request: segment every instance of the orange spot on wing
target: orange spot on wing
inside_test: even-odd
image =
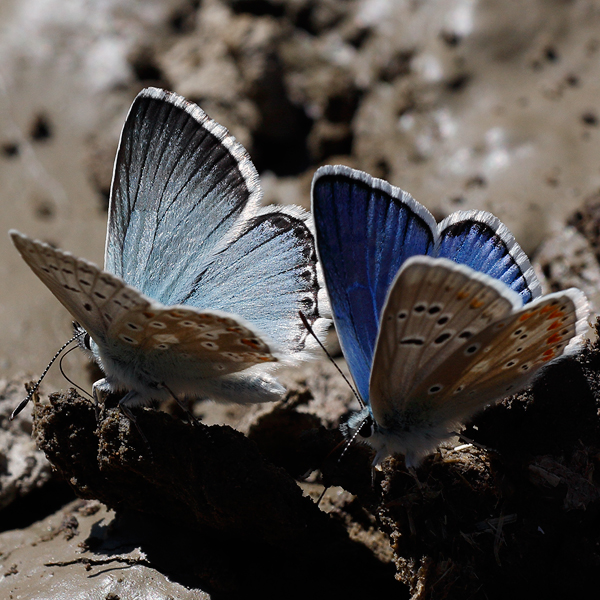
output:
[[[555,310],[554,312],[550,314],[548,318],[550,319],[553,318],[559,318],[563,316],[564,316],[564,312],[559,310]]]
[[[561,327],[561,325],[560,321],[554,321],[547,329],[547,331],[550,331],[557,328]]]
[[[562,335],[561,337],[558,333],[554,333],[553,335],[549,337],[546,341],[547,344],[552,344],[560,342],[562,339]]]
[[[519,322],[521,322],[525,321],[535,314],[531,312],[526,312],[528,313],[525,313],[519,317]]]
[[[240,327],[227,327],[226,330],[230,332],[236,333],[240,333],[244,330]]]
[[[457,299],[461,300],[467,298],[469,295],[469,293],[464,291],[459,291],[457,295]]]
[[[245,339],[241,339],[241,342],[246,345],[250,347],[255,349],[259,349],[260,348],[260,344],[255,340],[244,338]]]
[[[542,356],[542,362],[546,362],[550,360],[555,357],[555,350],[556,349],[552,348],[544,352]]]
[[[479,308],[484,305],[484,302],[480,300],[476,299],[473,299],[470,304],[471,308]]]
[[[540,313],[543,314],[544,314],[552,310],[553,310],[553,306],[549,305],[546,305],[540,309]]]

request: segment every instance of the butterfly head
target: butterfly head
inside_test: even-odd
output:
[[[376,425],[373,417],[370,408],[367,406],[360,411],[352,414],[346,422],[340,425],[340,430],[350,443],[356,439],[360,441],[367,440],[374,434]]]
[[[407,415],[399,415],[401,422],[388,423],[389,427],[385,427],[376,421],[369,405],[363,409],[351,415],[346,423],[341,424],[339,428],[350,444],[355,441],[363,442],[369,445],[376,453],[372,463],[373,467],[377,467],[390,455],[404,455],[407,468],[415,468],[419,466],[424,458],[435,450],[441,442],[453,436],[453,428],[449,423],[440,423],[436,425]]]
[[[73,321],[72,325],[73,329],[73,335],[77,337],[78,339],[79,346],[87,355],[92,356],[92,339],[88,332],[76,321]]]

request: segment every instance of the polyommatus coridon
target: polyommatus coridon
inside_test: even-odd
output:
[[[328,323],[320,314],[327,298],[320,283],[314,240],[308,215],[298,207],[260,208],[261,191],[256,170],[243,147],[223,127],[209,118],[198,106],[173,93],[151,88],[142,91],[132,104],[122,132],[112,181],[104,269],[11,230],[12,241],[33,271],[85,329],[88,350],[107,376],[94,384],[95,392],[126,392],[119,404],[131,416],[129,407],[167,398],[207,398],[245,403],[269,401],[280,398],[285,389],[263,368],[281,359],[305,357],[309,339],[297,312],[302,311],[321,335]]]
[[[319,169],[313,179],[312,200],[318,251],[341,345],[365,408],[350,418],[345,428],[350,437],[359,432],[377,452],[374,465],[390,454],[404,454],[407,466],[415,466],[456,430],[465,419],[491,402],[523,389],[551,361],[576,348],[585,329],[588,312],[586,297],[580,290],[572,289],[543,296],[528,259],[506,227],[493,215],[480,211],[455,212],[438,225],[429,211],[405,192],[381,180],[343,166],[330,166]]]

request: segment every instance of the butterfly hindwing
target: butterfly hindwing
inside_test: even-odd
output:
[[[413,390],[456,351],[492,323],[507,316],[520,306],[520,297],[491,278],[448,260],[423,256],[410,258],[402,267],[391,287],[382,316],[381,325],[374,358],[370,386],[372,411],[377,423],[388,428],[390,419],[395,419],[396,414],[412,409]]]
[[[159,382],[181,374],[180,379],[215,377],[239,371],[254,365],[278,361],[266,340],[254,328],[241,318],[215,310],[199,310],[184,306],[165,306],[147,299],[146,305],[135,306],[113,323],[108,333],[110,351],[114,352],[122,359],[129,356],[131,360],[138,360],[141,352],[144,357],[144,368]]]
[[[105,268],[149,296],[166,304],[178,304],[188,292],[207,259],[221,248],[234,233],[240,220],[256,211],[262,194],[256,171],[245,150],[226,129],[211,119],[196,105],[171,92],[150,88],[141,92],[133,103],[124,126],[115,165],[111,194],[105,263]]]
[[[323,292],[317,261],[314,236],[307,223],[307,214],[296,207],[266,208],[250,219],[227,247],[218,253],[206,267],[183,302],[195,306],[205,306],[243,315],[271,338],[281,350],[293,356],[306,348],[308,333],[298,314],[301,310],[318,336],[323,332],[325,320],[319,316],[326,310],[327,302]]]
[[[406,401],[407,406],[422,405],[425,399],[433,418],[440,422],[455,422],[476,412],[492,401],[517,392],[529,383],[552,361],[578,347],[578,337],[586,330],[588,309],[585,295],[579,290],[573,288],[544,296],[511,313],[505,318],[496,320],[453,352],[444,362],[426,376],[410,393]]]
[[[448,258],[492,277],[505,284],[520,295],[524,304],[541,295],[541,288],[533,269],[527,257],[506,226],[496,216],[484,211],[469,210],[455,212],[439,224],[440,238],[433,255]]]
[[[344,353],[361,396],[367,401],[369,377],[381,312],[389,287],[402,263],[412,255],[429,253],[435,242],[435,221],[431,214],[409,195],[383,181],[343,166],[321,167],[314,176],[312,193],[313,213],[316,224],[319,258],[322,263],[337,330]]]

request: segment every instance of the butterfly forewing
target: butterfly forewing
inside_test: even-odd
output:
[[[127,287],[125,283],[109,274],[105,273],[93,264],[38,241],[13,230],[10,233],[12,240],[24,259],[34,272],[81,325],[94,337],[98,336],[104,339],[114,313],[112,307],[108,315],[106,307],[123,288]],[[119,306],[115,305],[115,309],[119,310]]]
[[[514,312],[509,316],[494,322],[455,351],[435,370],[410,392],[406,402],[409,407],[413,403],[427,406],[433,419],[438,422],[461,420],[484,407],[488,403],[519,391],[531,381],[542,368],[577,344],[578,340],[571,341],[586,330],[587,302],[583,293],[575,288],[543,297]]]
[[[166,304],[180,303],[212,254],[225,246],[239,224],[240,219],[256,212],[262,194],[256,171],[245,150],[224,128],[209,118],[199,107],[172,93],[151,88],[141,92],[133,103],[123,130],[115,167],[110,202],[105,268],[121,277],[147,295]]]
[[[371,405],[375,419],[385,427],[386,416],[403,409],[410,400],[412,390],[460,347],[495,321],[508,315],[521,304],[518,295],[502,288],[490,278],[447,260],[427,257],[415,257],[408,260],[402,268],[392,286],[383,312],[371,377]]]
[[[337,330],[344,353],[361,396],[368,402],[369,390],[369,377],[381,312],[389,287],[403,262],[412,255],[428,253],[433,247],[437,236],[435,218],[409,195],[383,181],[343,166],[321,167],[313,179],[312,200],[320,259],[322,263]]]

